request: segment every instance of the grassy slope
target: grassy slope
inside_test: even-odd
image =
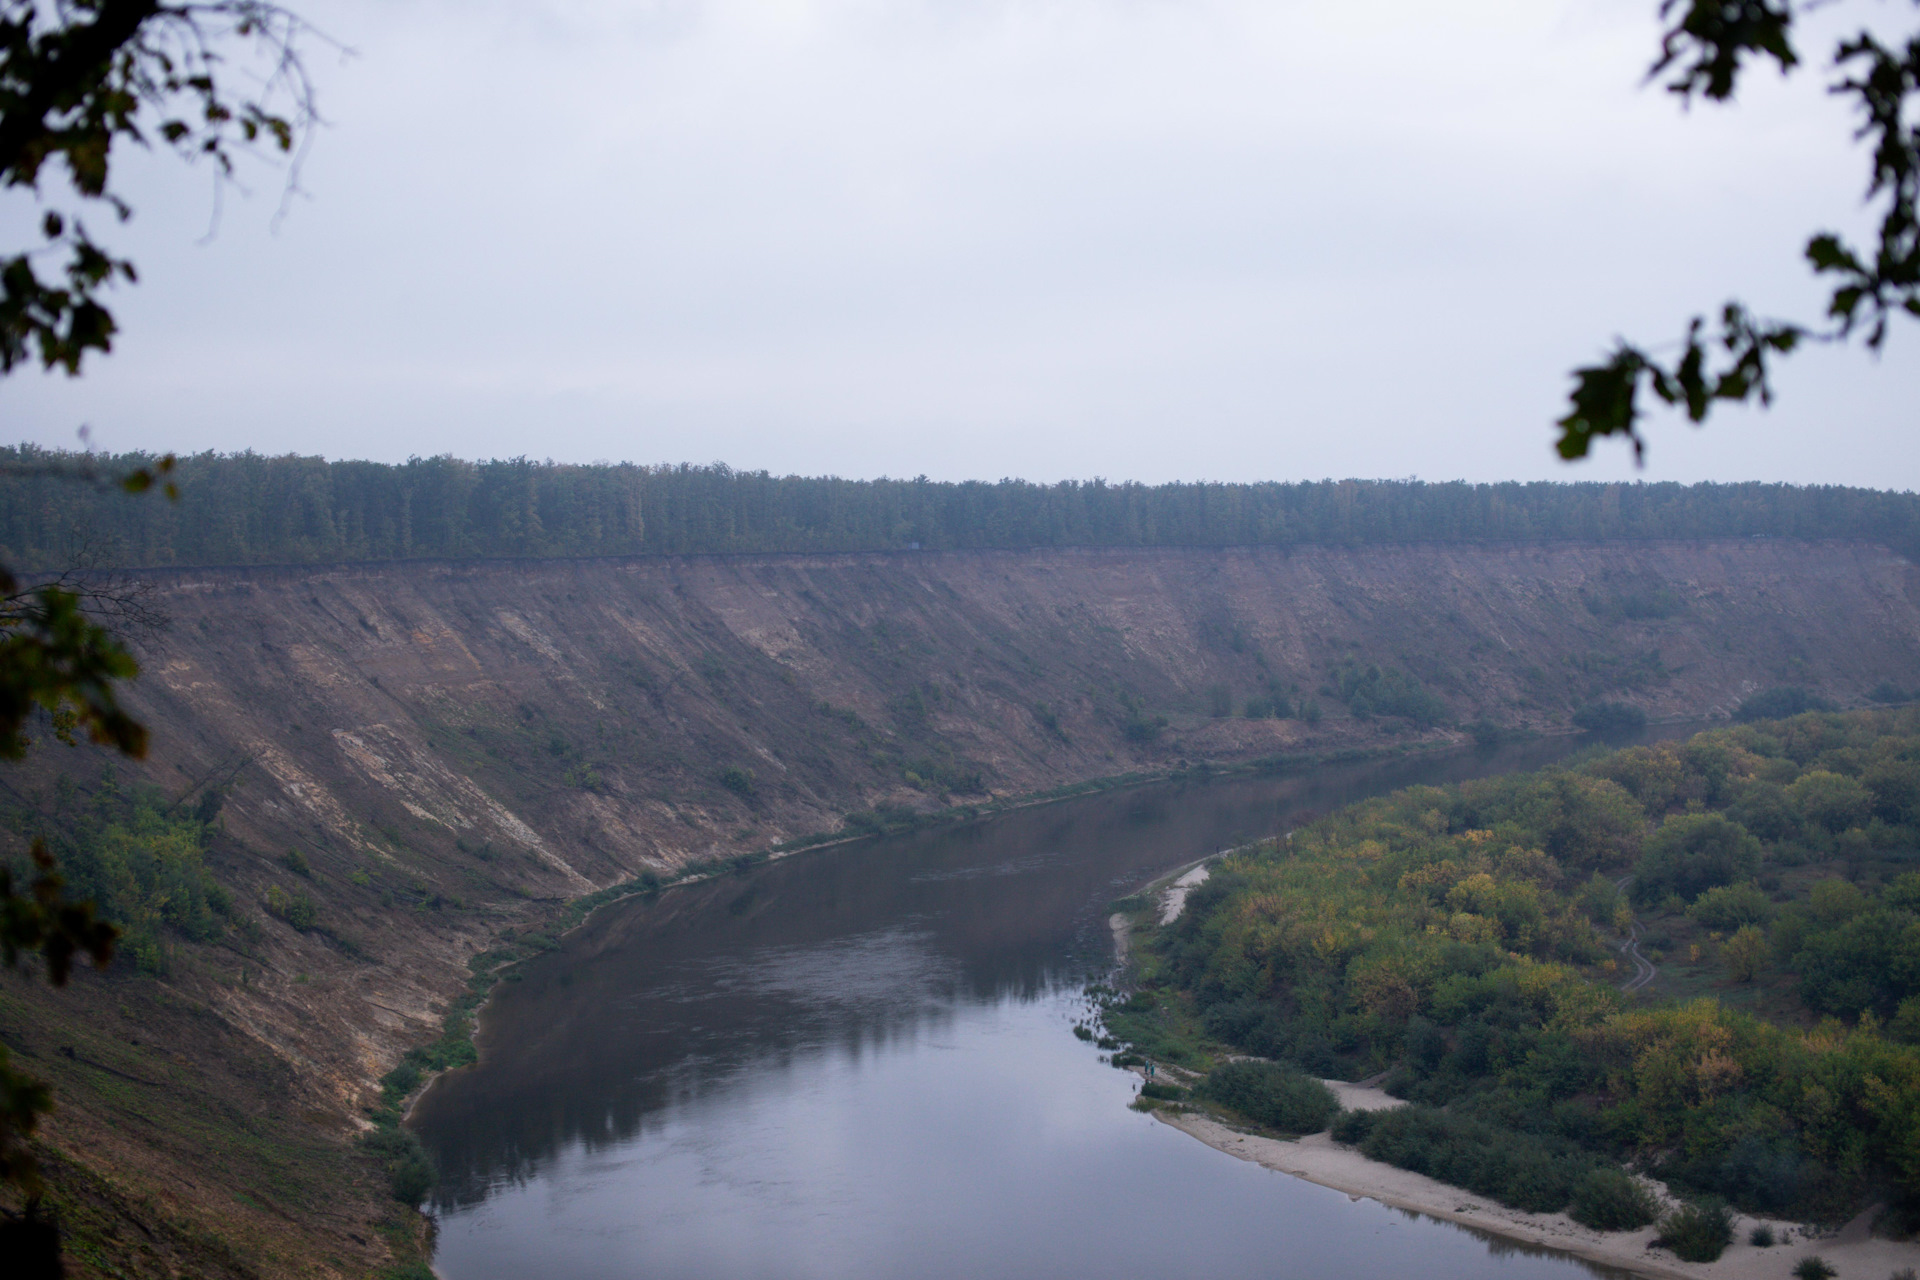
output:
[[[80,1276],[373,1276],[421,1258],[423,1220],[388,1197],[383,1171],[347,1141],[339,1114],[302,1106],[293,1069],[211,1009],[147,977],[84,972],[60,992],[22,973],[0,978],[0,1038],[13,1050],[15,1063],[54,1085],[58,1109],[42,1130],[42,1168],[67,1235],[71,1272]]]

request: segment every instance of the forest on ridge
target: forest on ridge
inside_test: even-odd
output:
[[[392,464],[285,455],[202,453],[181,458],[171,474],[180,500],[133,502],[108,489],[62,481],[57,474],[86,466],[111,475],[157,463],[149,454],[90,456],[22,446],[0,450],[0,561],[33,570],[59,569],[80,562],[112,567],[241,565],[386,560],[1098,547],[1336,545],[1780,537],[1861,540],[1920,555],[1920,499],[1911,494],[1845,487],[1772,484],[1432,483],[1410,480],[1144,484],[1098,480],[1044,483],[780,476],[713,465],[568,464],[517,459],[474,462],[439,456]]]

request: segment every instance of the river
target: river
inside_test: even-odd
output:
[[[1113,965],[1105,904],[1195,857],[1296,826],[1301,816],[1395,788],[1536,767],[1581,745],[1559,738],[1482,752],[1317,767],[1297,774],[1174,782],[1021,810],[973,823],[834,848],[604,909],[497,990],[479,1025],[480,1065],[441,1077],[418,1103],[411,1122],[439,1163],[437,1271],[448,1280],[812,1280],[1203,1276],[1211,1280],[1346,1280],[1358,1276],[1461,1280],[1591,1277],[1595,1271],[1231,1159],[1128,1107],[1135,1081],[1069,1032],[1086,1010],[1084,986]]]

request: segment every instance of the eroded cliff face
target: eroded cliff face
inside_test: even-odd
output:
[[[1659,718],[1722,715],[1753,689],[1792,682],[1855,698],[1878,681],[1920,679],[1920,569],[1876,546],[1753,540],[1715,543],[1291,550],[1074,551],[396,565],[154,574],[171,623],[132,699],[155,732],[149,773],[173,792],[228,779],[218,873],[250,908],[289,877],[279,859],[298,848],[317,871],[322,910],[374,963],[269,918],[274,970],[219,999],[345,1102],[430,1024],[486,936],[530,907],[677,865],[839,827],[845,813],[884,804],[926,809],[1140,770],[1356,744],[1410,730],[1390,717],[1358,722],[1322,687],[1343,664],[1405,668],[1445,702],[1456,720],[1556,729],[1582,701],[1624,698]],[[1323,709],[1321,722],[1210,715],[1222,686],[1235,707],[1276,685]]]
[[[848,812],[980,803],[1101,777],[1455,733],[1390,717],[1356,719],[1333,693],[1342,670],[1405,669],[1443,702],[1451,720],[1555,730],[1585,701],[1629,700],[1656,718],[1713,717],[1758,688],[1793,682],[1851,701],[1882,680],[1920,684],[1920,569],[1877,546],[1759,539],[1698,543],[1263,550],[1221,549],[788,556],[160,571],[148,574],[173,625],[149,654],[130,702],[154,731],[146,778],[184,799],[212,787],[226,797],[209,861],[261,933],[244,951],[195,947],[163,985],[210,1008],[290,1065],[297,1105],[345,1119],[407,1047],[431,1034],[473,957],[503,929],[551,919],[558,902],[640,875],[841,827]],[[273,889],[312,896],[324,929],[298,930],[261,909]],[[1245,701],[1277,694],[1323,718],[1245,718]],[[47,753],[32,767],[88,774],[99,761]],[[312,869],[304,879],[288,871],[289,849]]]

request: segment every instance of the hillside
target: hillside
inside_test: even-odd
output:
[[[131,703],[155,732],[150,762],[103,781],[104,759],[52,748],[6,780],[14,835],[73,824],[87,804],[98,847],[199,843],[209,907],[189,920],[176,905],[151,914],[139,963],[81,985],[74,1008],[119,1009],[136,1024],[149,1003],[171,1001],[224,1031],[193,1050],[315,1133],[342,1136],[404,1051],[433,1037],[478,956],[507,936],[549,926],[567,900],[653,872],[766,850],[778,843],[1132,773],[1451,737],[1471,721],[1556,732],[1586,702],[1624,700],[1666,720],[1722,716],[1753,690],[1794,683],[1855,704],[1879,683],[1920,684],[1920,569],[1877,544],[1744,538],[1716,541],[1328,548],[1046,550],[447,562],[139,571],[172,624],[148,654]],[[92,1109],[75,1059],[50,1052],[29,1062],[74,1101],[65,1132],[112,1127],[107,1102]],[[154,1139],[115,1165],[134,1188],[164,1185],[191,1161],[191,1143]],[[10,1044],[37,1037],[36,997],[7,1005]],[[218,1186],[169,1210],[205,1224],[221,1214]],[[126,1037],[95,1018],[95,1062]]]

